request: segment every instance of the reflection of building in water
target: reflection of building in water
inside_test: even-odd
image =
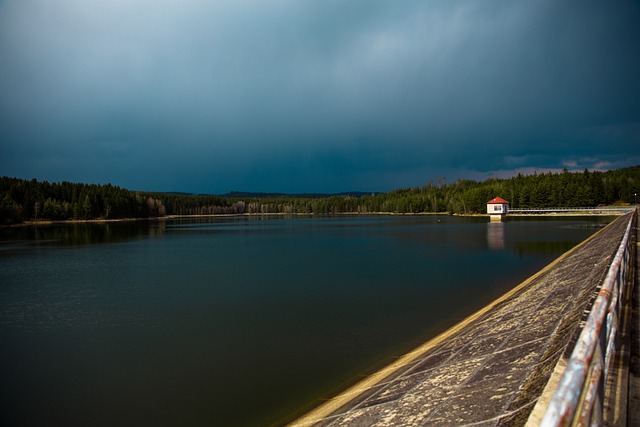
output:
[[[487,241],[489,249],[494,250],[499,250],[504,249],[505,245],[504,228],[504,223],[500,222],[495,222],[493,221],[487,224]]]

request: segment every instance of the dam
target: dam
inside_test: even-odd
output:
[[[562,426],[574,423],[600,425],[638,425],[637,301],[633,297],[637,292],[635,269],[637,262],[637,210],[621,217],[503,296],[440,335],[422,345],[293,422],[292,426],[364,426],[437,425],[474,426],[526,425]]]

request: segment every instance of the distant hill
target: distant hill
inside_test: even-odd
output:
[[[381,194],[380,192],[358,192],[356,191],[352,192],[330,193],[278,193],[256,192],[252,192],[233,191],[217,196],[221,197],[236,198],[316,198],[326,198],[336,196],[345,196],[360,197]]]
[[[534,174],[528,176],[518,175],[508,179],[491,178],[483,182],[460,180],[448,183],[444,179],[411,188],[401,188],[385,193],[346,192],[334,194],[304,193],[299,194],[233,191],[223,195],[205,195],[132,191],[109,184],[105,185],[29,180],[0,176],[0,225],[43,220],[78,220],[132,218],[150,218],[175,215],[250,214],[281,214],[404,213],[447,212],[451,214],[485,213],[487,201],[499,196],[508,200],[511,208],[568,207],[590,207],[601,205],[637,203],[640,186],[640,165],[604,172],[596,171],[570,172]]]

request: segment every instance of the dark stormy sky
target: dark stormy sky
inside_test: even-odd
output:
[[[109,182],[129,189],[221,193],[232,190],[299,192],[383,191],[404,186],[422,185],[437,177],[474,179],[555,170],[611,169],[640,163],[640,2],[636,0],[467,0],[384,0],[0,0],[0,175],[54,181]]]

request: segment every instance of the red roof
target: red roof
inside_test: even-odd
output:
[[[505,200],[500,197],[495,197],[495,198],[487,202],[487,204],[508,204],[509,202]]]

